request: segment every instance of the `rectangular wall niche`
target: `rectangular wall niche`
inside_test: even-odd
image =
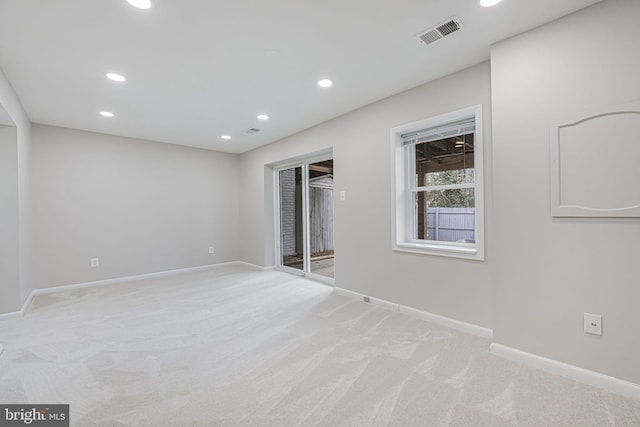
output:
[[[550,147],[551,163],[551,211],[553,217],[640,217],[640,102],[621,107],[605,109],[594,113],[569,116],[551,123]]]

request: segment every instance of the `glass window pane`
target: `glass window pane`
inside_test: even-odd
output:
[[[415,226],[414,238],[422,240],[429,240],[466,243],[475,243],[475,200],[474,189],[470,188],[456,189],[415,192]]]
[[[279,171],[280,212],[281,244],[282,265],[301,270],[304,269],[304,260],[302,220],[302,167],[296,167],[290,169]]]
[[[421,143],[415,145],[415,162],[416,182],[418,187],[427,186],[469,183],[474,183],[474,133],[470,134]]]
[[[333,228],[334,192],[333,159],[309,164],[309,234],[310,256],[310,272],[328,277],[334,277],[334,251]]]

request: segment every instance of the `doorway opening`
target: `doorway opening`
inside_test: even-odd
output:
[[[277,233],[276,246],[277,266],[283,269],[332,281],[334,277],[334,264],[335,258],[333,224],[334,191],[333,158],[320,158],[276,169],[276,213]]]

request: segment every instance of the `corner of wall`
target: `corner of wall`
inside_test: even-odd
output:
[[[20,304],[24,303],[29,294],[31,289],[29,269],[30,247],[30,184],[31,122],[10,82],[4,73],[0,68],[0,104],[4,108],[15,124],[17,129],[17,139],[16,144],[17,152],[18,186],[18,198],[19,236],[18,241],[19,263],[19,284]]]

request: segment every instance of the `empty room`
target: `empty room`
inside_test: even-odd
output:
[[[0,0],[0,426],[541,426],[640,426],[640,0],[358,0],[311,2],[287,0]]]

